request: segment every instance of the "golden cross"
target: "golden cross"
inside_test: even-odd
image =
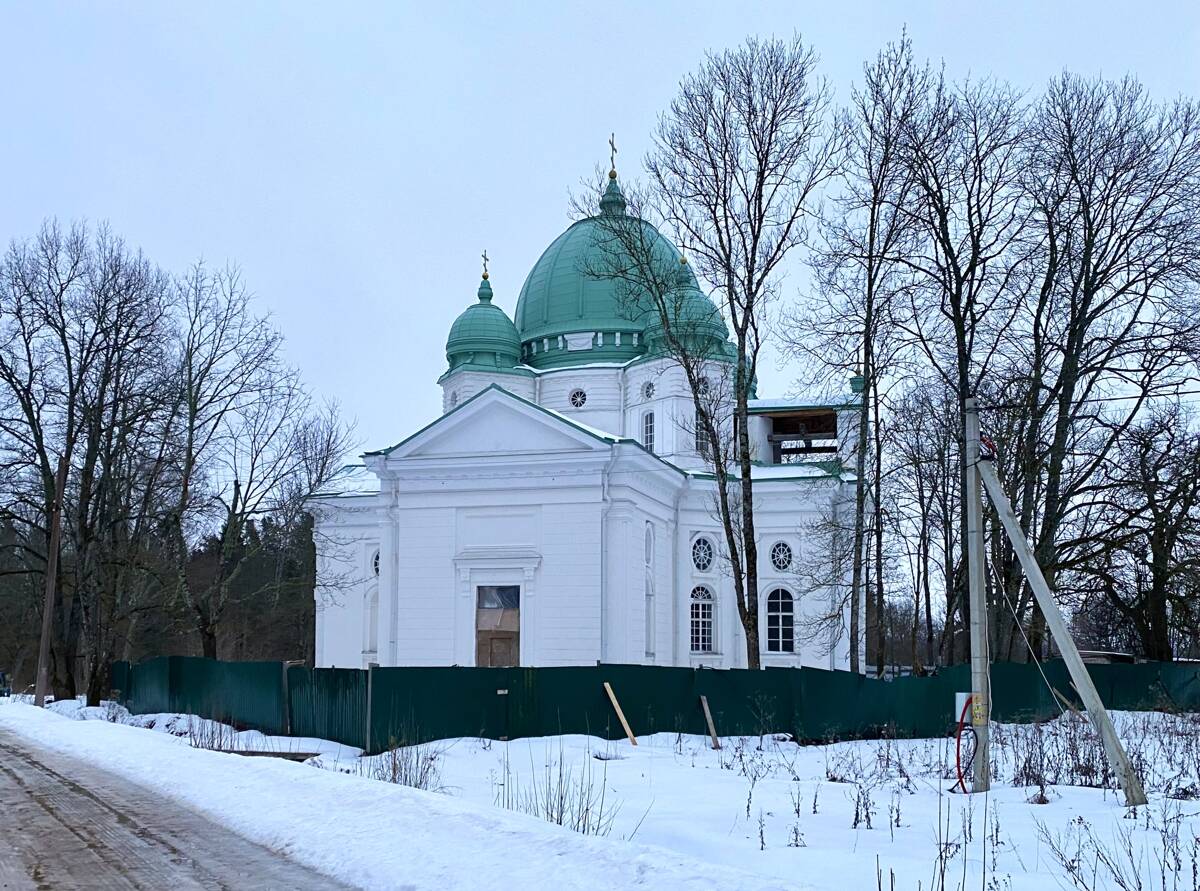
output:
[[[610,144],[610,166],[612,170],[615,170],[615,156],[617,152],[617,149],[615,145],[615,132],[610,135],[609,146]]]
[[[488,263],[489,259],[485,248],[482,254],[483,268],[483,277],[486,278],[488,277]]]

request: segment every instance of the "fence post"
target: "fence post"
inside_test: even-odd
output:
[[[285,734],[289,736],[293,735],[292,730],[292,709],[290,695],[290,687],[288,679],[289,668],[293,665],[303,664],[303,660],[288,660],[281,663],[282,673],[282,691],[283,695],[282,699],[284,712],[283,719]]]
[[[364,754],[370,754],[373,700],[373,677],[374,669],[378,667],[377,663],[369,663],[367,670],[367,686],[364,733],[363,742],[363,750]]]

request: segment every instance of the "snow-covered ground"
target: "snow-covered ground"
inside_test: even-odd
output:
[[[877,887],[903,889],[1200,888],[1200,717],[1116,713],[1114,718],[1150,793],[1150,806],[1128,811],[1112,787],[1098,740],[1085,723],[1069,717],[1041,726],[997,725],[993,731],[995,787],[988,796],[954,794],[953,740],[865,741],[802,748],[782,737],[726,738],[715,752],[706,738],[664,734],[640,738],[638,746],[577,736],[497,742],[475,739],[448,740],[365,759],[358,750],[325,741],[266,737],[180,716],[128,716],[113,707],[92,710],[62,702],[52,707],[67,716],[108,720],[73,722],[23,706],[0,707],[0,724],[37,742],[94,761],[188,803],[257,841],[285,850],[309,865],[367,887],[461,888],[494,887],[497,874],[521,888],[808,888],[845,890]],[[319,753],[308,765],[195,750],[188,739],[203,745]],[[115,718],[165,733],[110,723]],[[427,792],[380,779],[419,783]]]

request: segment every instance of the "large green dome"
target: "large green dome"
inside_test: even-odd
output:
[[[576,222],[552,242],[532,268],[522,288],[514,316],[526,363],[539,369],[598,362],[624,362],[647,353],[646,327],[653,314],[631,302],[623,293],[624,284],[619,281],[587,274],[605,267],[603,218],[609,215],[624,215],[626,204],[614,175],[600,203],[601,214]],[[676,263],[681,255],[667,239],[651,228],[654,250],[661,250],[664,258]]]
[[[446,344],[446,354],[449,365],[448,373],[463,369],[529,374],[528,370],[516,368],[520,364],[521,340],[516,327],[501,308],[492,303],[493,294],[489,281],[484,277],[477,292],[478,301],[462,312],[452,325]]]

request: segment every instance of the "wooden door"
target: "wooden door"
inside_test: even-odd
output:
[[[478,586],[477,591],[476,632],[476,665],[482,667],[514,667],[520,665],[520,586]]]

